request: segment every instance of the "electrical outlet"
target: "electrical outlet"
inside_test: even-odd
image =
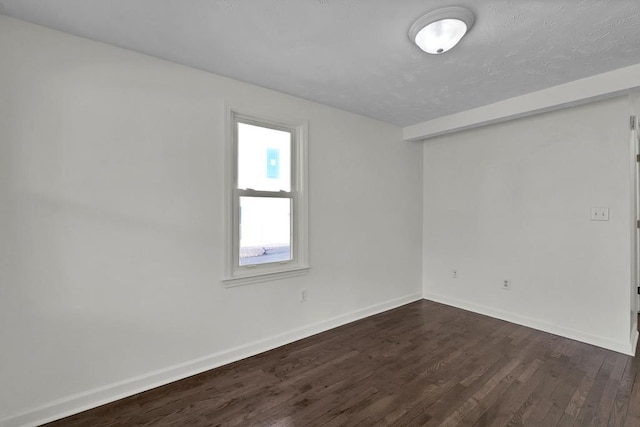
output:
[[[505,279],[504,281],[503,279],[502,288],[504,290],[511,290],[511,280]]]
[[[610,209],[606,208],[593,207],[592,209],[591,207],[591,215],[590,220],[593,221],[608,221],[609,219],[609,210]]]
[[[451,278],[453,279],[457,279],[458,272],[457,269],[452,269],[451,272]]]
[[[300,294],[300,302],[306,302],[307,300],[307,290],[305,289],[301,289]]]

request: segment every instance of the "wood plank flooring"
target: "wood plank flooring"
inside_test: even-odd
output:
[[[360,426],[387,425],[410,426],[600,426],[640,426],[640,379],[638,359],[567,339],[443,305],[423,300],[347,325],[223,367],[54,422],[50,426],[184,426]]]

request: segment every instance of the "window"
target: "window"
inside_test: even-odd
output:
[[[227,272],[224,282],[227,286],[241,285],[303,274],[308,270],[307,255],[306,154],[306,126],[296,126],[259,119],[231,112],[229,130],[228,180],[227,235]]]

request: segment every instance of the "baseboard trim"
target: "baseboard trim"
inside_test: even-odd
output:
[[[632,356],[635,356],[639,338],[639,331],[637,330],[635,330],[632,337],[631,342]]]
[[[149,373],[66,397],[22,413],[10,416],[0,420],[0,427],[26,426],[35,426],[62,418],[124,398],[237,361],[343,325],[423,299],[421,292],[397,298],[302,327],[261,340],[158,370]]]
[[[425,293],[424,299],[440,303],[513,323],[549,333],[589,344],[632,356],[634,355],[636,346],[633,342],[633,338],[627,343],[615,341],[600,337],[588,334],[568,328],[559,327],[546,322],[512,313],[505,312],[488,307],[467,302],[435,294]],[[636,330],[635,339],[637,345],[638,334]]]

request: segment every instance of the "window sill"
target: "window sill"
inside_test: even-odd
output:
[[[264,282],[278,280],[293,277],[305,275],[310,271],[310,267],[306,266],[300,266],[289,269],[272,272],[256,273],[251,275],[229,278],[223,279],[222,282],[224,286],[228,288],[232,287],[241,286]]]

